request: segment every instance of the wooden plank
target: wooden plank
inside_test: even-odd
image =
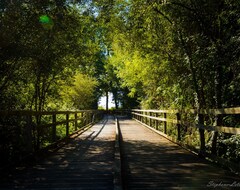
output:
[[[88,129],[77,133],[74,137],[65,141],[60,145],[50,150],[48,157],[41,159],[39,157],[44,158],[42,154],[38,157],[37,165],[31,163],[28,167],[19,167],[22,169],[16,169],[9,170],[9,176],[7,172],[0,176],[0,189],[73,189],[77,190],[86,189],[93,189],[104,190],[113,189],[114,146],[115,128],[113,117],[109,117]]]
[[[192,123],[185,121],[181,121],[181,124],[189,127],[194,127],[204,129],[210,131],[214,131],[226,133],[233,134],[240,134],[240,128],[231,127],[223,126],[218,126],[202,125],[194,123]]]
[[[145,117],[145,118],[154,119],[160,121],[164,121],[169,122],[175,124],[181,124],[181,122],[175,119],[172,119],[160,118],[153,116],[146,115],[133,112],[131,113],[133,114]]]
[[[231,108],[215,109],[202,109],[199,111],[196,109],[190,109],[174,110],[147,110],[135,109],[131,110],[135,112],[139,112],[143,111],[145,112],[160,113],[191,113],[196,114],[200,113],[201,114],[211,114],[215,115],[226,114],[240,114],[240,107],[235,107]]]
[[[43,115],[62,114],[69,114],[82,113],[86,112],[91,113],[99,113],[103,111],[95,110],[86,110],[70,111],[45,111],[41,112],[35,111],[26,110],[12,111],[2,111],[1,109],[0,114],[0,116],[8,116],[12,115],[21,116],[30,115],[34,116]]]
[[[140,116],[147,118],[150,118],[158,121],[162,121],[171,123],[181,125],[186,125],[190,127],[196,127],[202,129],[204,129],[210,131],[216,131],[225,133],[234,134],[240,134],[240,128],[229,127],[225,126],[211,126],[201,125],[184,121],[171,119],[161,118],[146,115],[133,112],[132,113],[132,114]]]
[[[206,110],[202,110],[200,111],[204,114],[213,114],[217,115],[224,114],[240,114],[240,107],[234,107],[236,108],[232,108],[218,109],[210,109],[208,110],[204,109]]]
[[[146,112],[150,113],[148,112],[157,113],[170,113],[174,114],[179,112],[179,110],[144,110],[136,109],[132,109],[132,111],[137,112]]]
[[[225,115],[240,114],[240,107],[235,107],[233,108],[214,109],[202,109],[198,111],[197,109],[189,109],[179,110],[180,113],[186,113],[199,114],[203,114],[208,115],[206,114],[213,115]]]
[[[124,141],[122,141],[123,159],[123,164],[126,170],[124,174],[125,178],[125,189],[192,189],[212,189],[207,186],[211,181],[218,183],[224,183],[231,184],[235,181],[239,181],[239,176],[236,176],[219,167],[212,165],[194,154],[192,154],[179,146],[156,134],[144,127],[139,125],[134,121],[128,120],[120,120],[120,127]],[[229,188],[222,188],[224,189],[230,189]]]
[[[118,118],[115,118],[115,143],[114,150],[115,148],[114,157],[114,165],[113,178],[114,190],[122,190],[122,172],[121,157],[120,140],[121,142],[120,134],[120,130]]]
[[[229,127],[223,126],[213,126],[199,125],[195,124],[194,126],[198,128],[204,129],[210,131],[214,131],[226,133],[233,134],[240,134],[240,128]]]

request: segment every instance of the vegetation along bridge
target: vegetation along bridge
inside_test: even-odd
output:
[[[240,0],[90,0],[0,0],[0,189],[83,189],[87,190],[120,189],[190,189],[240,189],[240,55]],[[112,108],[111,101],[114,102],[115,111],[99,111]],[[176,108],[181,110],[151,110],[150,109]],[[52,111],[54,110],[80,110],[78,111]]]
[[[240,112],[240,108],[228,108],[230,109],[212,110],[126,110],[116,111],[111,113],[88,110],[69,112],[32,112],[28,111],[22,112],[0,112],[1,118],[1,168],[0,189],[75,189],[82,190],[141,189],[145,190],[150,189],[240,189],[239,160],[235,161],[214,156],[210,151],[214,147],[210,147],[202,141],[206,141],[209,132],[215,132],[236,135],[240,134],[240,128],[210,125],[211,117],[218,117],[222,115],[237,116]],[[195,138],[191,145],[189,138]]]

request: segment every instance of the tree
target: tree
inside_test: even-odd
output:
[[[2,9],[1,20],[2,25],[0,38],[1,39],[1,63],[0,96],[2,109],[30,109],[40,111],[46,109],[46,101],[49,95],[54,96],[55,94],[50,92],[55,89],[58,82],[74,75],[76,70],[79,70],[79,65],[84,66],[88,65],[94,61],[98,45],[94,40],[94,21],[92,15],[83,15],[79,9],[72,6],[68,6],[62,1],[25,1],[21,0],[13,3],[5,2],[5,8]],[[15,91],[22,92],[20,97]],[[22,99],[28,99],[25,101]]]
[[[95,95],[94,93],[96,88],[98,84],[96,80],[96,79],[93,78],[88,76],[81,73],[78,73],[74,78],[73,83],[72,81],[72,86],[66,85],[68,86],[63,87],[62,92],[62,97],[66,105],[66,108],[71,109],[91,109],[92,102],[94,101],[94,97]]]
[[[186,0],[182,1],[171,0],[167,1],[139,1],[123,2],[121,5],[121,11],[113,16],[111,20],[113,29],[111,35],[113,55],[110,59],[110,63],[114,66],[122,85],[130,89],[130,95],[137,94],[144,108],[172,107],[176,108],[187,107],[194,107],[199,110],[205,108],[220,108],[230,106],[238,106],[238,102],[239,96],[235,96],[239,90],[234,81],[238,81],[237,77],[239,74],[234,68],[238,68],[239,64],[239,45],[238,37],[239,39],[239,2],[233,1],[207,1],[203,0],[195,1]],[[205,150],[205,142],[203,130],[199,129],[202,147],[201,148],[203,153]],[[212,139],[212,152],[216,153],[216,145],[217,133],[215,132]],[[220,125],[222,119],[218,117],[215,121]],[[119,10],[119,4],[115,3],[115,10]]]

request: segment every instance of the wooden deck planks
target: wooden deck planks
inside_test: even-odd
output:
[[[0,179],[0,189],[58,189],[63,190],[67,189],[90,190],[106,190],[113,189],[113,170],[114,154],[115,132],[115,122],[113,117],[108,117],[103,121],[95,125],[65,146],[52,156],[32,167],[23,169],[19,168],[4,178]]]
[[[121,143],[122,149],[124,184],[126,190],[147,190],[182,189],[240,189],[240,179],[236,176],[229,172],[212,165],[208,162],[201,159],[136,122],[137,121],[120,119],[120,127],[123,140]],[[110,190],[114,189],[113,179],[114,161],[115,129],[115,123],[112,117],[109,117],[105,120],[89,129],[79,136],[74,139],[67,145],[60,149],[51,156],[31,167],[25,168],[18,168],[4,177],[0,179],[0,189],[32,189],[41,190],[45,189],[56,190],[54,189],[65,190],[75,189],[82,190]],[[214,187],[214,185],[222,184],[239,184],[239,186],[232,187],[228,186]]]
[[[124,185],[126,190],[147,190],[178,189],[216,189],[215,185],[223,185],[217,189],[240,189],[240,178],[229,172],[211,165],[206,161],[194,155],[177,145],[155,133],[133,120],[122,120],[120,122],[120,126],[123,142],[122,141],[123,165],[125,169],[124,175],[125,183]],[[239,183],[237,187],[229,186]]]

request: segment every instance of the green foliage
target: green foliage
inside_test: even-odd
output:
[[[215,0],[207,1],[202,0],[196,1],[185,0],[181,1],[172,0],[166,1],[150,1],[137,0],[131,1],[116,2],[106,20],[110,31],[107,36],[111,42],[109,49],[111,53],[109,57],[109,62],[113,67],[114,71],[119,79],[121,86],[129,89],[129,96],[137,97],[142,108],[150,109],[165,108],[217,108],[239,106],[239,67],[239,37],[240,32],[239,17],[239,11],[240,6],[239,2],[226,0],[216,1]],[[206,140],[201,138],[201,142],[211,142],[213,147],[216,145],[217,133],[212,134],[206,133]],[[190,138],[195,138],[198,133],[198,129],[194,132],[188,134],[185,140],[195,142]],[[235,126],[236,121],[234,118],[230,123]],[[228,135],[223,139],[229,139]],[[233,148],[228,152],[233,152]]]
[[[142,104],[145,108],[172,107],[223,107],[237,105],[238,96],[233,95],[238,92],[238,88],[231,85],[238,75],[232,68],[238,65],[239,57],[236,53],[240,50],[235,48],[239,42],[232,40],[239,37],[238,13],[239,3],[235,2],[222,1],[218,2],[212,1],[207,2],[203,1],[192,2],[187,0],[183,1],[169,1],[165,3],[160,3],[156,1],[147,2],[139,0],[121,4],[121,9],[117,1],[115,9],[121,13],[112,15],[111,20],[111,25],[113,28],[111,37],[113,53],[109,63],[114,65],[117,75],[122,79],[122,85],[131,89],[130,95],[138,93]]]
[[[99,98],[104,94],[113,93],[116,107],[120,105],[124,108],[141,107],[146,109],[171,108],[217,108],[239,106],[240,98],[240,47],[240,22],[239,18],[240,2],[228,0],[204,0],[192,1],[188,0],[148,1],[140,0],[108,1],[104,0],[96,1],[69,1],[63,0],[53,1],[49,0],[43,1],[34,0],[30,1],[20,0],[12,2],[4,0],[0,2],[0,105],[3,110],[29,109],[39,111],[57,109],[84,109],[95,108]],[[230,125],[238,126],[238,122],[234,119],[225,118]],[[226,144],[230,137],[224,137],[221,143]],[[189,136],[186,141],[193,137],[186,132]]]
[[[86,68],[91,66],[94,62],[96,53],[99,49],[94,37],[96,34],[94,29],[95,27],[93,15],[82,15],[79,8],[68,6],[52,1],[43,1],[39,3],[39,1],[18,1],[14,3],[7,2],[3,5],[5,8],[1,10],[0,20],[1,24],[0,39],[0,95],[1,109],[10,109],[14,110],[19,109],[26,109],[39,110],[50,109],[45,105],[50,105],[49,100],[52,100],[59,96],[59,88],[62,84],[61,81],[66,81],[74,75],[76,71],[80,70],[80,66]]]
[[[62,93],[61,91],[62,97],[68,109],[89,109],[92,107],[90,107],[94,100],[94,96],[95,88],[96,88],[98,84],[96,80],[96,79],[80,73],[78,73],[74,78],[71,86],[68,85],[62,88]]]
[[[218,155],[227,159],[234,162],[239,163],[240,157],[240,139],[239,135],[232,135],[231,137],[226,139],[224,138],[220,138],[218,142]]]

